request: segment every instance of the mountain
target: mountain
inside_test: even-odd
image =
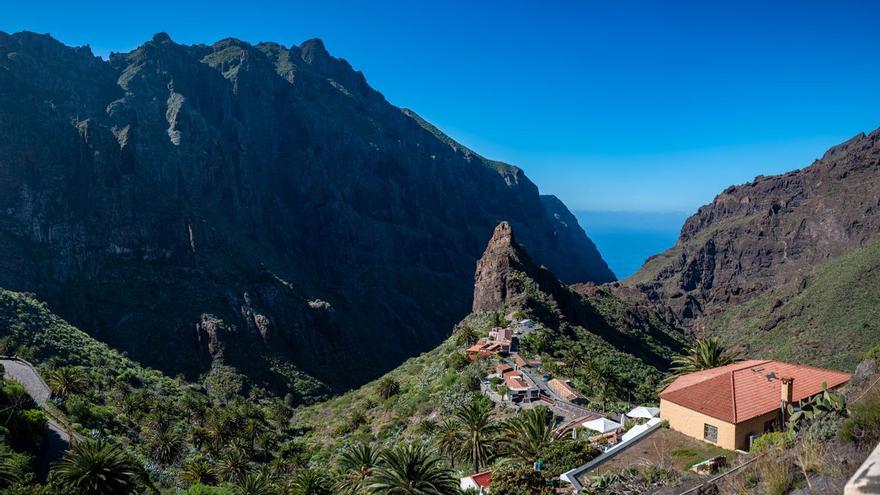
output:
[[[871,343],[880,340],[880,320],[875,310],[879,297],[875,278],[880,261],[876,244],[880,237],[880,129],[867,135],[861,134],[827,151],[824,156],[806,168],[777,176],[755,178],[754,182],[728,188],[686,221],[675,246],[651,259],[625,283],[637,286],[653,300],[670,308],[682,325],[699,334],[719,336],[749,352],[784,358],[798,358],[816,364],[851,368]]]
[[[381,442],[397,441],[402,438],[427,440],[444,421],[454,414],[455,407],[481,395],[480,381],[493,372],[498,361],[491,358],[469,361],[464,351],[495,326],[513,324],[517,319],[530,318],[536,327],[520,339],[518,353],[522,357],[541,361],[542,372],[570,381],[594,409],[625,410],[629,403],[652,403],[656,401],[656,391],[673,355],[682,352],[689,341],[680,330],[668,324],[671,315],[663,313],[637,289],[616,284],[563,284],[552,272],[536,263],[519,239],[518,231],[507,222],[499,222],[475,269],[473,311],[456,325],[451,337],[433,349],[408,360],[382,378],[323,402],[298,409],[295,423],[306,431],[307,443],[317,450],[355,439],[377,440]],[[381,397],[380,385],[388,381],[399,384],[399,391],[391,397]]]
[[[565,285],[549,270],[535,263],[508,223],[500,222],[476,267],[473,309],[475,314],[497,311],[531,318],[544,326],[543,330],[530,335],[523,345],[527,352],[579,361],[594,360],[609,368],[608,372],[616,375],[607,379],[644,396],[644,400],[651,400],[655,391],[649,384],[668,368],[671,357],[682,351],[687,340],[679,329],[669,323],[674,316],[651,303],[641,292],[615,283],[598,286],[594,284]]]
[[[272,43],[250,44],[230,38],[211,45],[182,46],[161,33],[130,53],[113,53],[107,62],[93,55],[88,47],[70,48],[45,35],[0,33],[0,251],[0,288],[33,292],[63,318],[146,365],[194,379],[217,363],[231,365],[266,387],[312,395],[360,384],[442,341],[470,306],[472,267],[497,221],[508,220],[540,263],[559,272],[566,282],[607,282],[615,278],[574,218],[557,198],[543,196],[519,168],[486,159],[450,139],[411,111],[395,108],[345,61],[331,56],[319,39],[288,47]]]

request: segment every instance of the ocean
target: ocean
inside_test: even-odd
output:
[[[589,237],[597,246],[602,256],[618,279],[622,280],[635,273],[649,256],[659,253],[673,246],[678,238],[681,227],[688,215],[683,212],[620,212],[598,211],[576,211],[575,215]]]

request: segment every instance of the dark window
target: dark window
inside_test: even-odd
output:
[[[764,423],[764,433],[766,433],[773,432],[777,430],[777,424],[776,420],[771,420]]]
[[[712,442],[717,442],[718,432],[717,427],[709,424],[704,424],[704,440]]]

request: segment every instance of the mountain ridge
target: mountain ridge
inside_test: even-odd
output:
[[[8,256],[0,265],[0,287],[36,293],[64,318],[150,366],[193,378],[219,361],[242,369],[259,384],[284,389],[303,371],[340,390],[383,373],[408,356],[439,343],[470,306],[472,266],[496,222],[510,220],[541,264],[563,268],[568,282],[615,279],[582,229],[550,205],[520,169],[488,160],[441,139],[375,91],[349,63],[331,56],[319,39],[292,46],[225,39],[211,45],[179,45],[162,32],[129,53],[114,53],[104,62],[87,48],[69,48],[46,35],[0,33],[0,242]]]

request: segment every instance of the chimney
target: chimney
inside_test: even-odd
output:
[[[793,403],[793,384],[794,378],[781,378],[781,399],[783,403]]]

